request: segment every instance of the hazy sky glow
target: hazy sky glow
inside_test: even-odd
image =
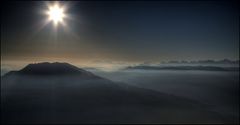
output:
[[[114,64],[121,63],[135,63],[149,61],[158,62],[168,60],[190,60],[213,59],[221,59],[226,58],[235,60],[239,58],[239,13],[236,3],[224,1],[167,1],[155,1],[149,2],[145,1],[121,1],[115,2],[111,1],[99,2],[59,2],[67,7],[66,11],[68,18],[64,25],[56,27],[51,23],[46,23],[46,15],[42,12],[47,10],[47,3],[43,1],[38,1],[34,2],[10,2],[1,7],[1,64],[19,63],[24,64],[41,61],[54,61],[68,62],[79,65],[92,65],[109,61]]]

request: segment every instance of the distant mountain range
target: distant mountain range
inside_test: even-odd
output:
[[[185,60],[181,61],[174,61],[162,62],[162,64],[239,64],[239,60],[234,60],[225,59],[221,60],[206,60],[192,61],[183,61]]]
[[[213,71],[239,71],[239,60],[234,61],[226,59],[222,59],[224,60],[219,60],[217,61],[213,60],[209,60],[191,61],[173,61],[163,62],[159,64],[145,63],[140,64],[133,66],[127,66],[124,70],[140,69],[143,70],[196,70]]]
[[[125,68],[125,70],[139,69],[142,70],[196,70],[211,71],[239,71],[239,67],[225,67],[209,66],[144,66],[140,65],[138,66],[130,66]]]
[[[19,123],[23,124],[28,123],[65,123],[69,124],[80,123],[214,123],[220,119],[219,114],[205,110],[203,104],[187,99],[150,90],[111,81],[107,79],[97,76],[92,73],[76,67],[67,63],[46,63],[30,64],[18,71],[12,71],[1,77],[1,117],[2,115],[1,123]]]

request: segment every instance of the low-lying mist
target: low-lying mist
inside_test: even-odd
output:
[[[200,71],[194,70],[192,71],[184,70],[128,70],[123,70],[121,71],[111,72],[95,71],[94,73],[100,76],[110,79],[114,81],[118,81],[126,83],[140,87],[159,91],[165,93],[183,97],[198,101],[208,105],[209,110],[215,111],[233,120],[238,119],[239,115],[239,71],[226,72],[224,71]]]

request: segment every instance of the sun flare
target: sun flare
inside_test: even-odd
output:
[[[63,23],[64,19],[66,16],[66,14],[64,12],[64,8],[62,7],[58,4],[55,4],[50,6],[49,5],[47,13],[48,17],[48,19],[54,23],[56,25],[58,25],[58,23]]]

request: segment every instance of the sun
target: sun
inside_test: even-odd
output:
[[[63,23],[64,19],[66,16],[65,12],[64,7],[62,7],[57,3],[53,4],[55,5],[49,5],[48,8],[47,12],[48,18],[50,21],[51,21],[56,25],[60,24],[58,23]]]

